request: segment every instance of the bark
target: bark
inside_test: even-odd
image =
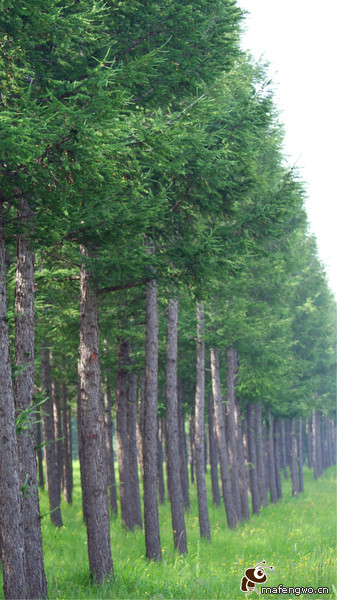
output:
[[[235,382],[236,360],[236,353],[232,347],[227,348],[227,402],[228,424],[228,439],[232,457],[231,470],[232,494],[236,516],[236,520],[239,521],[242,519],[241,501],[240,491],[239,476],[236,439],[235,430]]]
[[[303,428],[302,419],[303,418],[299,417],[298,428],[298,471],[299,491],[300,493],[304,491],[303,480]]]
[[[282,466],[284,473],[284,475],[285,479],[288,479],[287,461],[286,442],[286,424],[284,419],[282,419],[281,424],[281,454]]]
[[[80,350],[79,370],[81,390],[81,418],[82,446],[86,512],[87,537],[90,573],[91,578],[99,584],[113,576],[113,567],[110,544],[110,527],[106,464],[104,437],[104,420],[99,353],[98,320],[98,308],[97,293],[90,287],[90,277],[83,263],[81,269],[80,326]],[[80,253],[84,256],[89,256],[86,250],[82,245]]]
[[[280,499],[282,498],[282,483],[280,467],[280,446],[281,430],[281,426],[280,421],[274,419],[274,452],[275,466],[276,488],[277,498]]]
[[[165,503],[165,486],[164,482],[163,461],[163,440],[164,424],[163,420],[158,419],[157,430],[157,483],[159,498],[159,503],[163,506]]]
[[[117,453],[119,472],[120,498],[122,525],[128,529],[132,530],[134,526],[133,521],[131,495],[130,460],[127,415],[127,404],[128,400],[127,389],[128,342],[120,340],[118,344],[117,353],[116,388],[116,427]]]
[[[270,408],[268,411],[268,420],[269,424],[268,439],[268,473],[270,496],[270,501],[273,503],[277,502],[276,480],[275,469],[274,439],[274,428],[273,424],[274,420],[271,414]]]
[[[57,474],[59,481],[60,490],[63,489],[63,439],[62,424],[61,409],[60,394],[59,383],[53,379],[52,384],[52,393],[53,403],[54,423],[55,447],[56,458]]]
[[[213,396],[209,393],[208,400],[208,419],[209,441],[209,447],[210,465],[211,473],[212,493],[213,503],[217,506],[221,505],[220,504],[219,483],[218,478],[218,454],[217,443],[214,428],[214,409]]]
[[[194,445],[195,425],[194,416],[195,415],[191,414],[189,420],[189,450],[190,468],[191,482],[193,485],[194,481],[194,466],[195,462],[194,455]]]
[[[61,495],[60,483],[57,471],[54,426],[54,419],[52,398],[50,372],[50,353],[48,348],[42,348],[41,353],[41,380],[46,399],[43,405],[43,433],[45,445],[44,446],[46,469],[46,478],[49,500],[50,514],[51,520],[55,526],[59,527],[63,526],[60,507]]]
[[[171,515],[174,541],[174,545],[178,552],[185,554],[187,553],[187,543],[185,523],[183,499],[181,485],[180,468],[176,468],[180,465],[179,448],[178,423],[178,400],[177,369],[178,339],[178,301],[170,299],[168,307],[167,336],[166,371],[166,411],[167,433],[167,451],[170,495],[171,503]]]
[[[2,557],[3,583],[5,598],[26,598],[25,575],[25,557],[23,521],[21,509],[21,502],[22,498],[20,486],[19,463],[16,437],[14,403],[9,345],[9,334],[7,318],[6,280],[5,265],[5,251],[3,217],[2,211],[3,207],[0,200],[0,354],[1,358],[0,365],[0,496],[0,544]]]
[[[247,479],[245,461],[244,453],[243,436],[240,409],[240,401],[237,397],[235,400],[235,422],[236,434],[237,452],[239,469],[240,491],[241,501],[242,517],[245,519],[249,519],[249,508],[247,488]]]
[[[162,560],[160,540],[157,494],[157,407],[158,385],[158,322],[157,289],[156,283],[153,281],[146,284],[146,334],[145,365],[146,369],[145,378],[144,403],[144,422],[143,445],[144,477],[144,513],[146,556],[151,559]]]
[[[250,486],[252,501],[252,509],[254,514],[259,514],[260,510],[260,500],[258,487],[257,472],[256,466],[257,462],[256,454],[255,433],[255,422],[254,418],[253,405],[249,402],[247,405],[247,427],[248,449],[250,468],[249,472],[250,478]]]
[[[67,403],[67,391],[66,386],[64,383],[62,386],[62,424],[64,441],[63,439],[63,470],[64,492],[64,498],[68,504],[72,504],[72,458],[71,435],[71,423],[69,417],[71,418],[70,414],[70,408]]]
[[[214,413],[220,468],[222,493],[226,511],[227,522],[229,528],[235,528],[237,523],[230,480],[229,466],[224,418],[224,414],[221,397],[220,376],[219,369],[218,348],[211,348],[211,362],[212,386],[214,405]]]
[[[118,512],[117,497],[117,493],[115,473],[114,462],[113,435],[113,425],[111,411],[111,392],[110,383],[106,372],[105,379],[104,408],[105,414],[104,424],[105,426],[105,442],[106,452],[107,474],[109,494],[110,508],[113,515],[117,516]]]
[[[267,493],[267,475],[265,471],[265,452],[263,434],[262,412],[261,403],[255,404],[255,416],[256,438],[256,458],[257,462],[256,467],[257,471],[258,485],[260,497],[260,502],[265,508],[268,504]]]
[[[210,541],[210,530],[207,501],[204,464],[204,426],[205,382],[205,344],[203,339],[204,331],[204,311],[203,302],[197,303],[197,354],[196,377],[195,410],[195,435],[194,440],[195,462],[195,466],[197,485],[198,508],[200,535]]]
[[[129,452],[130,481],[132,505],[132,519],[133,525],[143,529],[140,496],[138,472],[137,451],[137,436],[136,432],[137,410],[137,376],[133,373],[129,373],[128,378],[129,383],[128,394],[127,417]]]
[[[312,419],[311,417],[306,419],[306,431],[307,451],[307,463],[309,468],[312,468],[313,464],[312,459]]]
[[[187,449],[185,429],[185,423],[183,409],[183,400],[182,385],[181,380],[178,380],[178,421],[179,443],[180,474],[183,499],[184,506],[186,510],[190,511],[189,486],[188,476],[187,457]]]
[[[298,454],[297,447],[296,424],[296,418],[292,416],[291,421],[290,435],[291,447],[291,462],[290,466],[292,485],[292,495],[296,497],[298,496],[299,490],[297,463]]]

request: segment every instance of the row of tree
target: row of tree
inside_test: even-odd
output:
[[[71,424],[69,406],[75,395],[84,515],[87,529],[90,574],[98,583],[113,577],[109,524],[109,490],[111,511],[117,512],[110,414],[111,403],[115,407],[122,524],[131,529],[142,524],[136,455],[141,466],[144,492],[144,525],[147,558],[161,559],[156,478],[162,467],[158,418],[165,418],[166,458],[175,548],[187,552],[184,508],[189,507],[184,441],[185,421],[189,416],[193,473],[196,477],[201,535],[210,538],[205,479],[205,396],[213,399],[207,412],[211,444],[213,417],[217,444],[209,453],[219,459],[222,489],[229,528],[248,515],[247,487],[256,513],[265,502],[267,481],[264,449],[259,446],[254,460],[254,418],[258,424],[260,441],[263,420],[268,431],[268,463],[271,500],[279,482],[280,419],[291,418],[291,467],[293,490],[297,493],[295,460],[302,455],[301,432],[296,447],[295,420],[314,417],[311,438],[316,476],[329,462],[334,445],[334,304],[313,240],[307,232],[303,187],[294,171],[285,165],[282,152],[282,134],[263,67],[253,65],[239,49],[241,12],[232,0],[185,2],[181,0],[102,2],[36,2],[4,0],[1,15],[1,118],[4,135],[1,142],[0,255],[0,321],[1,367],[0,534],[6,598],[46,598],[47,589],[43,563],[37,484],[35,424],[42,406],[44,453],[52,522],[61,526],[60,491],[63,484],[71,501]],[[320,427],[326,428],[327,450],[319,440]],[[205,381],[205,347],[208,362],[213,377]],[[226,381],[227,417],[223,416],[223,388]],[[247,432],[240,416],[247,414]]]

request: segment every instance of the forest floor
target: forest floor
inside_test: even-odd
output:
[[[274,571],[267,570],[268,581],[263,586],[295,588],[293,592],[260,594],[260,598],[337,598],[336,524],[336,467],[326,470],[321,478],[315,482],[311,471],[304,469],[304,493],[297,498],[292,498],[290,480],[283,481],[283,499],[276,504],[263,508],[260,514],[240,524],[235,531],[228,531],[224,506],[216,507],[211,504],[209,473],[208,482],[209,511],[212,537],[211,543],[199,539],[199,529],[197,511],[196,486],[190,486],[191,510],[186,516],[188,556],[179,556],[174,552],[169,502],[159,508],[163,561],[159,563],[148,562],[145,557],[144,535],[142,531],[126,532],[122,530],[120,518],[113,520],[111,526],[111,542],[115,573],[115,582],[101,586],[91,585],[89,580],[86,533],[82,518],[78,463],[74,462],[75,491],[72,507],[62,502],[63,528],[57,529],[51,524],[48,514],[42,518],[42,528],[46,571],[48,582],[49,598],[55,600],[86,599],[164,599],[168,598],[195,599],[241,599],[246,596],[240,589],[241,579],[247,570],[263,560],[274,567]],[[301,593],[299,587],[329,587],[329,594]],[[41,515],[48,513],[47,492],[41,492]],[[258,597],[255,590],[249,597]],[[257,584],[256,591],[263,587]],[[1,583],[0,598],[3,592]]]

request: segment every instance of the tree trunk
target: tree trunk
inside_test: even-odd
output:
[[[256,467],[257,461],[256,455],[255,432],[255,424],[253,406],[250,402],[247,405],[247,426],[248,448],[250,468],[249,472],[250,476],[250,486],[252,501],[252,509],[254,514],[259,514],[260,510],[260,500],[258,486],[257,471]]]
[[[167,431],[167,451],[170,495],[171,503],[171,513],[174,541],[174,545],[178,552],[185,554],[187,553],[187,544],[183,500],[181,485],[180,468],[176,468],[180,466],[179,447],[178,424],[177,369],[178,337],[178,301],[170,299],[168,307],[167,337],[166,376],[166,409]]]
[[[275,471],[275,465],[274,442],[274,435],[273,418],[270,409],[268,409],[269,432],[268,433],[268,474],[270,494],[270,501],[273,503],[277,502],[276,480]]]
[[[25,573],[25,554],[23,521],[21,509],[22,496],[20,487],[19,464],[15,425],[15,417],[11,367],[9,347],[9,335],[7,315],[4,229],[3,220],[3,206],[0,200],[0,358],[0,463],[0,545],[2,557],[3,578],[4,594],[6,599],[26,598]]]
[[[194,447],[195,425],[194,416],[192,413],[189,418],[189,452],[190,466],[191,484],[195,483],[194,482],[194,466],[195,462],[194,453]]]
[[[312,468],[313,464],[312,457],[312,419],[311,417],[306,419],[306,431],[307,451],[307,463],[309,468]]]
[[[288,479],[287,461],[286,442],[286,424],[284,419],[282,419],[281,422],[281,439],[280,437],[281,445],[281,461],[285,479]]]
[[[135,373],[129,373],[128,377],[129,383],[128,393],[127,416],[129,451],[130,482],[132,505],[132,519],[133,525],[143,529],[140,496],[138,472],[137,451],[137,436],[136,432],[137,410],[137,377]]]
[[[151,559],[162,560],[160,540],[159,522],[157,498],[157,407],[158,385],[158,322],[157,289],[156,282],[147,282],[146,295],[146,335],[145,364],[146,368],[144,398],[144,422],[143,445],[144,477],[144,513],[146,556]]]
[[[41,376],[42,386],[46,395],[46,399],[43,405],[43,425],[44,447],[46,467],[46,478],[49,500],[50,511],[51,520],[55,526],[61,527],[63,526],[60,507],[61,497],[60,483],[57,471],[54,426],[54,418],[51,388],[50,369],[50,353],[48,348],[41,349]]]
[[[299,417],[298,428],[299,429],[298,434],[298,471],[299,491],[300,493],[304,491],[303,480],[303,428],[302,419],[303,418]]]
[[[82,448],[83,458],[87,533],[90,576],[99,584],[113,576],[113,567],[110,544],[110,527],[106,464],[104,440],[104,420],[99,353],[98,310],[97,293],[90,287],[90,277],[83,263],[81,269],[80,327],[80,349],[79,371],[81,386],[81,412]],[[89,256],[86,250],[82,245],[81,252],[84,257]]]
[[[33,407],[34,385],[34,337],[35,331],[34,292],[35,288],[34,265],[34,256],[28,246],[29,242],[26,235],[18,235],[17,244],[17,257],[15,303],[15,366],[18,373],[15,379],[14,390],[14,395],[16,415]],[[23,524],[24,536],[27,598],[47,598],[47,585],[44,567],[37,478],[37,465],[35,447],[35,421],[36,417],[33,412],[27,419],[25,430],[18,437],[18,452],[20,475],[20,486],[25,488],[22,501]],[[21,196],[18,216],[27,227],[31,226],[32,212]]]
[[[104,422],[105,426],[105,444],[106,450],[107,472],[110,505],[111,513],[116,516],[118,515],[117,494],[114,461],[113,436],[113,425],[111,413],[111,392],[110,383],[106,372],[105,379],[104,408],[105,414],[105,418]]]
[[[245,519],[249,519],[249,508],[247,488],[247,481],[244,452],[243,437],[240,410],[240,400],[237,398],[235,398],[235,422],[236,434],[237,452],[239,469],[240,491],[241,501],[242,517]]]
[[[82,412],[81,405],[81,388],[80,367],[80,363],[78,360],[78,375],[77,398],[77,430],[78,452],[80,464],[81,492],[82,490],[82,507],[83,519],[85,523],[87,522],[86,511],[87,504],[86,497],[86,491],[87,487],[85,483],[84,456],[83,452],[82,429],[82,420],[81,416]]]
[[[196,378],[195,409],[195,436],[194,441],[195,461],[195,465],[197,485],[198,508],[200,535],[210,541],[210,530],[207,501],[204,464],[204,431],[205,377],[205,344],[203,339],[204,331],[204,311],[203,302],[197,303],[197,355]]]
[[[62,389],[62,406],[63,428],[63,446],[64,454],[63,452],[64,464],[63,476],[64,484],[64,498],[68,504],[72,504],[72,458],[71,435],[71,420],[69,424],[70,410],[67,403],[67,393],[66,386],[63,382]]]
[[[214,408],[213,397],[210,393],[208,396],[208,418],[209,440],[209,447],[210,465],[211,473],[212,493],[213,503],[217,506],[221,505],[220,504],[219,483],[218,478],[218,452],[217,445],[214,428]]]
[[[274,419],[274,452],[275,466],[276,488],[277,498],[280,499],[282,498],[282,482],[280,468],[280,446],[281,430],[281,426],[280,421]]]
[[[59,481],[60,490],[63,489],[63,439],[61,411],[60,394],[59,383],[53,379],[52,384],[52,396],[53,402],[54,424],[55,448],[56,458],[57,474]]]
[[[185,509],[189,511],[190,510],[189,487],[188,475],[187,460],[187,451],[184,416],[183,409],[183,398],[182,385],[181,380],[178,380],[178,424],[179,446],[180,472],[183,501]]]
[[[117,353],[116,388],[116,426],[117,454],[119,470],[120,498],[122,525],[132,531],[134,525],[133,523],[130,474],[130,460],[127,415],[127,404],[128,400],[127,387],[128,344],[127,342],[119,340]]]
[[[228,438],[232,459],[231,477],[233,502],[236,515],[236,520],[238,521],[242,520],[241,499],[240,492],[239,475],[236,438],[235,433],[235,382],[236,360],[236,354],[233,348],[229,347],[227,350],[227,400],[228,422]]]
[[[138,406],[137,434],[137,449],[138,461],[140,466],[142,478],[143,478],[143,471],[144,473],[143,464],[143,440],[144,418],[144,392],[145,378],[143,372],[139,378]]]
[[[41,490],[44,490],[44,485],[43,462],[42,438],[41,411],[41,407],[38,407],[36,417],[37,417],[36,424],[36,446],[37,452],[38,474],[38,485]]]
[[[257,462],[256,466],[257,472],[258,485],[260,497],[260,502],[265,508],[268,504],[267,493],[267,475],[265,471],[265,450],[264,446],[263,433],[262,412],[261,403],[255,404],[255,415],[256,439],[256,458]]]
[[[163,457],[163,446],[164,428],[165,426],[163,420],[158,419],[157,428],[157,485],[159,498],[159,502],[161,505],[165,505],[165,485],[164,480]]]
[[[220,468],[222,492],[225,506],[228,526],[230,528],[235,528],[237,521],[233,501],[232,491],[230,481],[229,466],[227,450],[226,436],[224,418],[224,414],[221,397],[220,376],[219,369],[218,348],[211,348],[211,361],[212,387],[214,403],[214,411],[216,432],[218,448]]]
[[[298,478],[297,463],[298,454],[297,449],[296,423],[296,418],[292,416],[291,421],[290,435],[291,445],[291,462],[290,466],[292,485],[292,495],[296,497],[298,496],[299,490]]]

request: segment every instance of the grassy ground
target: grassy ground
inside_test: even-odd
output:
[[[268,579],[266,586],[276,587],[281,584],[286,587],[310,586],[315,589],[325,586],[331,589],[329,594],[299,594],[298,590],[291,594],[269,594],[259,596],[267,598],[337,598],[336,567],[336,477],[334,468],[329,468],[318,482],[314,482],[312,472],[306,470],[304,474],[305,491],[298,499],[291,498],[290,482],[284,482],[284,499],[277,504],[269,506],[233,531],[227,530],[224,506],[217,508],[210,504],[211,543],[199,539],[196,493],[195,486],[191,488],[192,509],[186,517],[189,554],[185,557],[178,556],[173,550],[173,544],[169,504],[159,507],[163,558],[161,563],[148,562],[145,557],[144,533],[140,531],[133,533],[123,532],[119,518],[111,523],[111,541],[115,572],[115,582],[100,587],[89,584],[86,532],[82,521],[78,469],[75,463],[75,479],[76,483],[73,506],[62,505],[64,528],[58,529],[53,527],[48,516],[42,518],[42,527],[45,562],[50,599],[83,599],[146,598],[160,599],[173,598],[198,599],[241,599],[246,596],[240,591],[240,583],[245,571],[264,559],[275,568],[274,572],[267,571]],[[47,495],[45,491],[41,495],[41,514],[48,512]],[[249,598],[258,598],[254,591]]]

